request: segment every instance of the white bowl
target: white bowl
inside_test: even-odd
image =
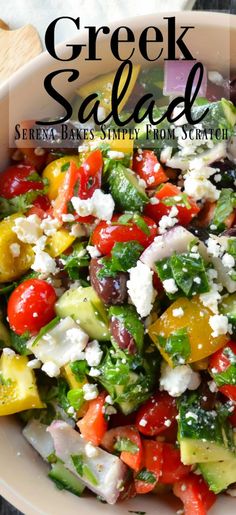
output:
[[[47,476],[48,467],[23,438],[20,424],[16,417],[2,417],[0,425],[0,456],[1,478],[0,493],[25,514],[30,515],[42,514],[47,515],[62,515],[79,511],[84,515],[126,515],[130,510],[144,511],[149,515],[172,515],[182,505],[170,496],[166,498],[152,495],[148,496],[141,496],[127,502],[113,506],[99,503],[94,497],[88,495],[80,499],[67,492],[57,490]],[[68,63],[54,60],[46,51],[16,72],[10,81],[0,88],[0,111],[1,115],[0,134],[1,169],[3,169],[8,160],[8,147],[12,145],[15,124],[26,119],[39,119],[46,116],[59,114],[58,105],[46,93],[43,86],[43,78],[54,69],[77,67],[80,71],[79,84],[85,83],[93,77],[117,67],[117,61],[111,57],[106,45],[107,37],[102,36],[99,40],[98,53],[103,57],[102,61],[93,62],[83,61],[81,56],[78,61]],[[228,74],[230,66],[236,70],[236,16],[203,12],[185,12],[176,14],[178,26],[195,25],[195,30],[189,31],[186,41],[194,55],[210,69]],[[125,20],[125,25],[132,28],[136,37],[145,26],[156,25],[166,34],[166,21],[163,17],[174,13],[161,13]],[[211,515],[234,515],[236,506],[235,500],[223,494],[211,510]],[[72,95],[78,82],[68,83],[65,77],[55,81],[61,92],[68,98]],[[68,49],[63,43],[58,47],[62,56],[68,55]],[[88,36],[82,32],[74,42],[84,42]],[[137,52],[135,62],[141,62]],[[112,24],[112,28],[122,23]]]

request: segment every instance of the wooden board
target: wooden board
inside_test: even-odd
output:
[[[6,80],[19,68],[37,55],[41,53],[42,49],[42,45],[37,30],[30,24],[15,30],[10,30],[3,20],[0,20],[0,83],[2,83]]]

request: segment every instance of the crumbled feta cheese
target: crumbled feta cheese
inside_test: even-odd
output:
[[[78,197],[72,197],[71,202],[75,210],[79,216],[84,217],[91,215],[92,215],[93,211],[93,203],[92,198],[85,199],[81,199]]]
[[[173,278],[171,278],[163,281],[163,286],[166,292],[172,294],[176,293],[178,290],[178,288]]]
[[[51,218],[49,215],[48,217],[43,219],[41,223],[41,228],[46,236],[51,236],[56,233],[56,232],[60,225],[59,221],[55,218]]]
[[[216,182],[220,182],[222,177],[221,178],[221,174],[219,173],[218,173],[214,175],[214,181]]]
[[[193,390],[197,389],[201,381],[199,373],[193,371],[189,365],[180,365],[173,368],[169,367],[167,363],[163,362],[161,367],[160,388],[162,390],[166,390],[170,395],[174,397],[178,397],[188,389]]]
[[[42,250],[36,246],[33,249],[35,253],[35,258],[33,263],[31,267],[34,271],[38,272],[44,278],[51,274],[55,274],[56,272],[56,263],[54,259],[46,252]]]
[[[216,257],[218,257],[222,255],[222,249],[219,240],[216,240],[218,239],[214,237],[210,237],[206,242],[207,248],[208,248],[208,252],[211,256]]]
[[[146,420],[142,418],[139,422],[139,424],[141,427],[145,427],[147,424],[147,420]]]
[[[69,213],[65,214],[62,214],[62,221],[65,222],[73,222],[75,219],[74,215]]]
[[[125,155],[123,152],[119,151],[109,150],[107,153],[108,157],[112,159],[123,159]]]
[[[98,394],[98,390],[97,385],[93,384],[90,384],[88,383],[83,386],[84,399],[87,400],[92,400],[96,398],[97,398]]]
[[[16,258],[20,256],[21,247],[20,246],[18,243],[13,243],[11,244],[10,244],[9,248],[11,253],[14,259],[15,258]]]
[[[175,126],[181,126],[187,123],[187,120],[185,114],[183,114],[178,120],[173,122]],[[182,113],[183,109],[183,106],[176,106],[173,111],[172,119],[176,118],[178,116]]]
[[[88,442],[85,446],[85,453],[88,458],[94,458],[98,455],[98,451],[97,447],[95,447],[92,443]]]
[[[15,351],[13,349],[5,347],[2,351],[4,355],[10,356],[14,356],[15,355]]]
[[[218,388],[215,382],[215,381],[212,380],[208,382],[209,389],[212,393],[216,393],[218,390]],[[213,370],[212,368],[212,371],[214,374]],[[216,372],[217,374],[217,371]]]
[[[45,372],[48,376],[52,378],[55,377],[59,376],[60,372],[60,368],[52,361],[48,361],[43,364],[41,370]]]
[[[171,425],[171,421],[172,420],[168,419],[164,421],[164,424],[168,429]]]
[[[105,402],[108,404],[113,405],[113,400],[111,396],[112,395],[107,395],[105,398]]]
[[[81,353],[85,348],[87,344],[87,337],[86,333],[84,333],[80,327],[73,327],[68,329],[67,329],[64,334],[65,342],[69,344],[74,344],[76,341],[76,355]],[[75,361],[76,357],[74,357]]]
[[[79,223],[74,223],[76,224],[73,224],[70,230],[70,235],[75,237],[77,238],[81,237],[86,236],[86,231],[83,225]]]
[[[227,334],[229,331],[229,325],[227,316],[220,314],[221,315],[218,314],[211,316],[209,320],[210,327],[213,329],[212,333],[211,333],[213,337],[218,337],[218,336]]]
[[[153,205],[155,205],[159,204],[160,200],[156,197],[152,197],[151,199],[150,197],[150,203]]]
[[[27,217],[19,217],[15,219],[13,228],[12,229],[15,233],[20,241],[31,244],[36,243],[39,238],[43,235],[43,231],[41,227],[41,219],[36,215],[34,214]]]
[[[209,177],[214,173],[214,169],[209,167],[203,167],[199,169],[192,169],[186,173],[184,183],[184,189],[187,195],[197,201],[205,199],[213,201],[218,200],[220,193],[217,189],[215,185],[210,182]]]
[[[84,359],[85,355],[81,349],[84,349],[89,339],[88,335],[81,329],[71,317],[67,317],[60,320],[60,322],[41,338],[37,343],[37,345],[33,346],[34,338],[33,338],[27,343],[27,347],[33,352],[35,356],[43,362],[53,362],[60,368],[68,363],[77,359]]]
[[[235,265],[235,260],[233,256],[227,253],[225,253],[222,258],[222,262],[225,267],[231,269],[229,268],[233,268]]]
[[[182,317],[184,315],[184,311],[181,307],[179,308],[173,309],[172,313],[174,317]]]
[[[104,220],[111,220],[115,206],[115,204],[111,194],[106,194],[101,191],[103,190],[97,189],[94,193],[92,197],[93,203],[93,215],[99,219]]]
[[[166,163],[171,157],[172,153],[172,147],[170,146],[168,146],[164,148],[161,152],[160,156],[160,160],[162,163]]]
[[[192,418],[197,421],[198,419],[198,418],[197,414],[191,411],[188,411],[185,416],[186,416],[187,420],[188,418]]]
[[[84,217],[90,215],[92,215],[99,219],[104,220],[111,220],[113,213],[115,205],[114,201],[111,194],[107,194],[103,193],[101,189],[96,189],[93,194],[91,198],[87,199],[81,199],[77,197],[72,197],[71,201],[73,206],[75,210],[80,216]]]
[[[115,407],[113,406],[107,406],[105,410],[106,415],[112,415],[117,413],[117,411]]]
[[[96,246],[88,245],[86,248],[91,257],[92,258],[96,258],[101,256],[101,254]]]
[[[94,341],[89,342],[85,350],[85,358],[89,366],[94,367],[98,366],[100,364],[103,354],[103,352],[97,340],[92,340]]]
[[[101,375],[101,371],[99,369],[95,368],[92,367],[90,370],[89,375],[92,377],[99,377]]]
[[[208,79],[213,83],[219,86],[223,84],[224,80],[223,76],[217,71],[208,71]]]
[[[153,287],[153,271],[150,270],[148,266],[144,264],[138,259],[137,265],[129,270],[130,277],[127,282],[127,286],[129,295],[132,302],[135,306],[139,315],[142,317],[145,317],[149,315],[152,309],[154,300],[155,300],[156,293]]]
[[[33,359],[29,361],[28,360],[27,366],[28,368],[33,369],[39,369],[41,367],[42,363],[39,359]]]
[[[146,182],[144,182],[146,181],[142,179],[138,176],[137,175],[138,182],[140,186],[141,187],[145,189],[147,186]]]
[[[178,223],[178,218],[176,218],[176,215],[178,215],[178,210],[176,206],[172,206],[170,211],[168,215],[163,215],[159,222],[159,230],[160,234],[162,234],[166,232],[166,230],[172,227]]]
[[[203,305],[211,310],[214,314],[218,314],[218,304],[221,299],[221,295],[220,294],[216,289],[214,291],[213,289],[208,292],[202,294],[201,293],[199,297]]]

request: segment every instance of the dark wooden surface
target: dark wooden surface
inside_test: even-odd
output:
[[[236,0],[197,0],[193,10],[202,10],[215,11],[226,12],[236,14]],[[4,499],[0,496],[0,515],[23,515],[11,505]]]

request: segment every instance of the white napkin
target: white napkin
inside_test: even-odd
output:
[[[1,18],[13,29],[18,28],[29,23],[35,26],[39,33],[43,43],[46,28],[51,21],[56,18],[62,16],[81,17],[81,28],[85,25],[103,25],[111,21],[124,19],[128,17],[141,15],[151,13],[156,13],[166,11],[177,11],[191,9],[196,0],[65,0],[8,0],[1,3]],[[59,23],[56,33],[56,41],[61,42],[76,35],[76,29],[71,22],[67,21]]]

